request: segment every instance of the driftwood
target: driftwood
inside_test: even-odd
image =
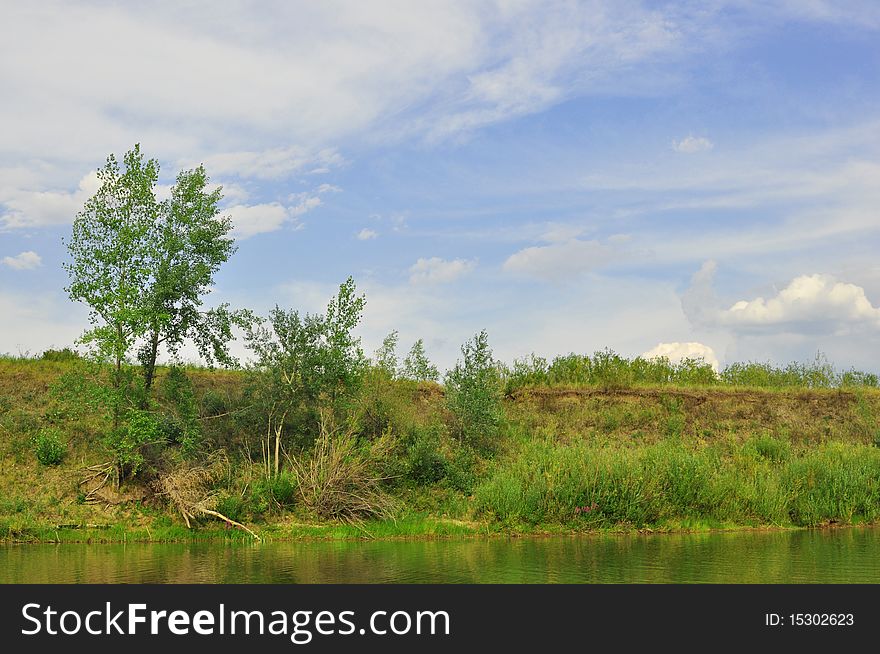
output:
[[[216,455],[201,465],[190,465],[178,468],[166,474],[160,476],[155,485],[159,494],[165,495],[182,516],[188,528],[192,528],[191,521],[200,515],[215,517],[248,533],[258,541],[262,540],[256,533],[244,525],[229,518],[216,510],[217,495],[210,487],[224,475],[229,463],[223,455]]]
[[[85,494],[85,504],[97,504],[101,503],[101,499],[96,494],[111,481],[115,472],[115,467],[112,462],[106,462],[104,463],[96,464],[83,468],[84,476],[79,483],[79,486],[87,486],[92,482],[97,482],[97,484],[90,488]]]

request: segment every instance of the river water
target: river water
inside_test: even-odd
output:
[[[428,541],[300,542],[252,544],[203,543],[86,545],[82,544],[0,546],[0,583],[880,583],[880,528],[855,528],[817,531],[735,532],[619,536],[601,535],[531,538],[504,538]]]

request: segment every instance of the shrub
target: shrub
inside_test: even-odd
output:
[[[201,414],[207,416],[218,416],[228,411],[228,404],[226,398],[216,391],[209,389],[204,392],[201,401]]]
[[[60,349],[48,349],[42,353],[40,358],[45,361],[60,362],[67,362],[81,359],[81,355],[77,352],[67,347]]]
[[[425,429],[417,429],[412,442],[407,449],[408,475],[415,482],[421,484],[429,484],[438,482],[446,476],[447,470],[447,462],[440,450],[440,436],[436,425]]]
[[[165,433],[162,418],[148,411],[138,410],[133,410],[128,413],[126,423],[118,429],[110,433],[106,443],[113,455],[119,478],[137,475],[146,460],[144,455],[149,446],[165,444]]]
[[[185,454],[191,456],[196,453],[201,443],[202,434],[198,418],[198,408],[192,383],[182,368],[173,365],[163,380],[161,389],[163,397],[171,413],[164,415],[158,419],[163,428],[167,430],[165,441],[169,443],[179,444]]]
[[[295,502],[297,490],[296,478],[290,474],[282,473],[281,474],[263,479],[256,483],[253,490],[253,498],[257,506],[262,507],[284,509],[292,506]]]
[[[445,475],[444,484],[453,489],[465,493],[471,493],[477,481],[476,467],[478,459],[476,453],[468,446],[461,444],[456,447],[446,456]]]
[[[66,446],[62,440],[58,431],[54,429],[43,429],[38,433],[34,439],[34,451],[39,462],[44,465],[59,465],[63,460],[66,453]]]
[[[246,501],[239,495],[226,495],[219,498],[216,503],[216,510],[232,520],[239,521],[244,518],[246,510]]]
[[[455,418],[456,433],[466,442],[482,450],[490,450],[494,447],[500,421],[502,417],[502,396],[501,381],[498,367],[493,359],[486,332],[482,331],[461,347],[463,357],[446,376],[446,396],[447,406]]]
[[[301,458],[287,457],[294,474],[303,505],[319,517],[357,523],[367,517],[392,518],[395,507],[393,500],[382,490],[382,483],[386,478],[382,472],[383,463],[391,451],[393,444],[388,434],[363,446],[359,445],[354,434],[349,431],[329,429],[323,420],[320,425],[320,434],[311,453]]]
[[[747,446],[751,446],[754,450],[755,454],[760,458],[775,462],[780,462],[788,460],[791,454],[791,447],[789,442],[778,439],[770,435],[766,434],[754,438],[747,442]]]

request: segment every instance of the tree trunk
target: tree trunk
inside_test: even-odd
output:
[[[114,431],[118,430],[120,421],[120,406],[121,400],[120,396],[121,390],[121,375],[122,353],[123,330],[121,324],[117,322],[117,341],[115,349],[115,357],[114,394],[115,394],[114,401],[113,419],[114,423]]]
[[[145,362],[144,377],[144,396],[142,399],[142,408],[146,408],[149,396],[154,379],[159,339],[159,335],[158,330],[153,330],[150,340],[150,347],[148,360]]]

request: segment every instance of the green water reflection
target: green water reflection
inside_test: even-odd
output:
[[[526,583],[880,583],[880,528],[824,531],[708,533],[700,534],[627,536],[596,536],[438,541],[325,542],[272,543],[257,545],[232,545],[219,543],[83,545],[0,545],[0,583]]]

